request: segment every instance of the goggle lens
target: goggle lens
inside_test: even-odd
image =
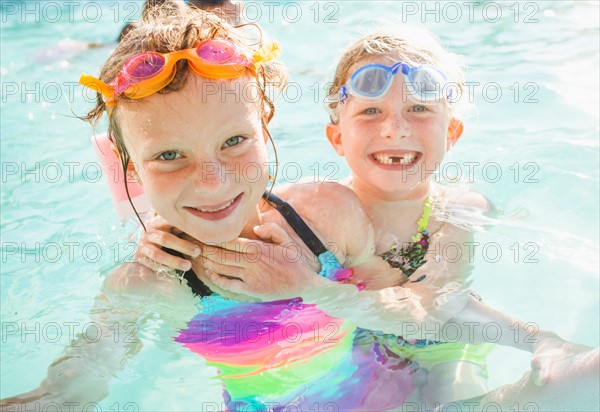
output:
[[[165,63],[165,58],[161,55],[157,53],[145,53],[134,57],[127,62],[122,71],[122,72],[130,83],[130,84],[134,84],[154,76],[161,71]]]
[[[351,88],[358,92],[365,97],[376,97],[382,94],[383,91],[387,88],[391,73],[383,67],[365,67],[365,70],[360,70],[353,75],[351,79]]]
[[[402,66],[367,65],[359,69],[352,75],[348,84],[349,88],[348,92],[359,97],[370,99],[376,99],[386,94],[393,80],[393,76],[397,73],[397,68],[402,67],[406,82],[407,91],[418,99],[424,102],[437,100],[442,97],[442,91],[448,81],[445,75],[433,66],[410,67],[401,62]],[[345,91],[340,94],[340,102],[343,102],[347,96],[343,96],[346,89],[342,89]]]
[[[214,39],[204,43],[196,50],[197,55],[204,61],[211,64],[220,65],[231,63],[239,63],[240,51],[234,44],[229,41],[222,39]]]
[[[411,71],[407,76],[414,93],[419,97],[425,100],[439,98],[441,95],[441,91],[447,81],[444,75],[434,68],[424,66]]]

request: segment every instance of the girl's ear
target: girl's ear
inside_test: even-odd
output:
[[[447,150],[454,146],[461,136],[463,132],[463,122],[455,118],[452,118],[448,127],[447,136]]]
[[[137,172],[137,168],[134,163],[130,160],[127,167],[127,179],[130,181],[135,181],[133,182],[140,184],[138,185],[142,185],[142,182]]]
[[[126,179],[129,181],[133,181],[141,185],[142,185],[142,182],[137,172],[137,169],[134,163],[130,160],[127,167],[126,175]],[[120,160],[120,156],[114,144],[111,143],[111,148],[116,158]],[[119,163],[119,167],[120,165],[120,161]]]
[[[342,139],[341,132],[339,127],[339,123],[337,124],[329,123],[326,127],[326,134],[329,141],[332,146],[339,156],[344,156],[344,153],[342,145]]]

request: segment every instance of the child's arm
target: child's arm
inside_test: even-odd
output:
[[[345,263],[353,266],[354,273],[362,276],[367,289],[361,292],[353,286],[335,283],[314,275],[314,271],[296,262],[290,262],[275,255],[284,251],[278,246],[257,241],[238,240],[222,246],[228,249],[219,253],[214,250],[206,251],[208,256],[219,257],[212,261],[208,261],[207,266],[214,269],[210,276],[211,280],[222,288],[264,299],[272,299],[301,296],[309,303],[315,303],[323,310],[334,316],[351,320],[360,327],[391,333],[408,338],[413,338],[464,343],[480,343],[489,342],[510,346],[533,353],[532,366],[535,380],[541,384],[546,380],[550,364],[590,348],[568,343],[552,333],[533,329],[533,325],[522,322],[489,308],[468,296],[467,282],[452,271],[468,266],[470,259],[463,253],[463,259],[449,261],[432,258],[410,278],[418,279],[426,273],[429,278],[419,282],[409,281],[401,287],[386,287],[386,278],[393,285],[399,282],[398,271],[390,268],[382,259],[366,252],[358,256],[351,254],[369,243],[368,236],[355,236],[356,242],[346,246],[349,257]],[[448,243],[456,243],[465,232],[451,225],[447,225],[432,237],[443,250]],[[262,235],[279,244],[286,244],[289,240],[283,229],[271,225]],[[246,258],[235,255],[236,250],[256,250],[261,248],[264,261],[257,262],[258,255]],[[376,284],[381,290],[367,290]],[[377,281],[369,284],[371,278]]]
[[[13,404],[21,404],[21,410],[43,410],[55,401],[62,409],[64,403],[72,402],[80,408],[83,403],[96,402],[108,395],[108,386],[110,378],[123,367],[125,358],[132,356],[140,350],[140,342],[137,337],[139,310],[134,304],[129,307],[125,305],[118,311],[111,311],[115,302],[104,293],[96,297],[91,313],[91,323],[97,327],[89,331],[89,335],[94,337],[99,333],[99,339],[87,339],[81,335],[77,336],[56,360],[48,367],[47,376],[35,390],[2,400],[2,407],[8,407]]]
[[[500,345],[512,347],[533,353],[531,364],[532,368],[532,378],[536,384],[542,385],[549,379],[552,365],[581,353],[588,351],[593,348],[584,345],[574,344],[563,339],[553,332],[542,330],[534,323],[527,323],[497,311],[485,305],[474,299],[470,299],[469,303],[447,324],[454,323],[463,325],[461,329],[463,334],[458,341],[464,343],[475,343],[492,342]]]
[[[97,333],[101,333],[97,340],[93,341],[78,335],[56,360],[48,367],[47,376],[38,387],[28,392],[3,399],[0,403],[2,410],[46,410],[53,405],[58,405],[58,408],[68,408],[68,404],[77,411],[83,404],[99,401],[108,395],[110,379],[123,368],[126,358],[134,356],[139,350],[141,346],[136,334],[138,327],[133,314],[130,318],[121,318],[111,323],[106,323],[97,318],[91,317],[95,326],[88,334],[96,339]],[[121,337],[116,341],[115,336]]]
[[[62,408],[78,410],[85,403],[99,401],[108,394],[109,383],[113,376],[124,367],[128,359],[138,353],[141,348],[141,343],[137,336],[141,317],[147,306],[158,297],[180,300],[180,296],[177,291],[178,285],[170,279],[158,280],[155,273],[136,264],[125,264],[114,271],[104,282],[101,294],[97,296],[90,317],[92,326],[86,336],[79,335],[64,350],[61,356],[49,366],[47,376],[35,390],[5,399],[1,403],[2,408],[21,405],[21,410],[47,410],[55,402]]]
[[[500,387],[483,396],[452,403],[452,409],[474,411],[501,410],[569,411],[598,411],[600,404],[599,376],[600,364],[600,352],[598,348],[580,353],[556,363],[551,371],[552,379],[545,385],[541,387],[535,384],[535,380],[529,371],[518,382]],[[437,407],[435,411],[445,411],[450,404]]]
[[[468,304],[453,316],[444,327],[448,329],[448,333],[442,333],[442,339],[453,335],[455,325],[459,325],[457,341],[463,343],[477,343],[490,342],[531,352],[532,377],[537,384],[542,384],[548,379],[550,367],[554,363],[579,353],[589,350],[587,346],[574,344],[566,341],[554,333],[539,329],[535,323],[527,323],[499,312],[474,299],[469,299]],[[446,222],[440,229],[430,237],[430,252],[427,256],[427,262],[416,271],[404,286],[413,290],[419,295],[426,295],[422,288],[436,290],[457,282],[465,287],[470,283],[469,275],[472,269],[473,259],[472,251],[468,249],[469,242],[473,241],[473,233]],[[490,206],[483,196],[470,192],[460,194],[459,200],[474,212],[484,213]],[[452,259],[438,252],[452,248],[458,251],[459,259],[453,258],[458,254],[453,254]],[[424,277],[423,281],[414,283],[414,280]],[[456,202],[457,196],[452,197]]]

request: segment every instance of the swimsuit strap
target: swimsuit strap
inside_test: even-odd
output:
[[[417,242],[421,240],[424,234],[428,234],[427,228],[428,226],[431,213],[431,201],[429,196],[423,203],[422,214],[417,223],[417,234],[412,237],[412,242]]]
[[[271,206],[277,210],[311,251],[317,257],[324,253],[328,250],[320,240],[293,208],[290,204],[286,202],[278,196],[271,192],[265,191],[263,197]]]
[[[207,286],[200,280],[192,269],[190,269],[182,274],[180,280],[181,282],[181,278],[185,279],[192,290],[193,294],[200,297],[209,296],[213,293],[208,286]],[[184,258],[183,254],[174,250],[167,248],[163,248],[166,252],[172,255],[179,257]]]
[[[200,297],[209,296],[213,294],[212,290],[198,278],[194,271],[190,269],[190,270],[186,272],[182,275],[187,281],[189,286],[194,294]]]

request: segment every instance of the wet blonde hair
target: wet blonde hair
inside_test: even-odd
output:
[[[461,96],[464,88],[464,73],[458,62],[457,56],[444,49],[439,42],[429,31],[417,27],[403,26],[396,28],[388,28],[365,36],[361,38],[345,50],[338,63],[333,80],[328,90],[328,96],[336,96],[360,63],[379,56],[387,56],[404,62],[412,66],[425,65],[435,66],[442,71],[457,90],[459,96]],[[329,107],[334,110],[337,108],[338,102],[329,103]],[[332,123],[337,123],[337,119],[331,118]]]
[[[127,33],[101,68],[98,79],[109,85],[117,76],[123,66],[131,57],[144,52],[167,53],[191,48],[203,41],[215,38],[228,39],[242,48],[247,55],[251,55],[263,45],[252,42],[237,29],[216,15],[199,9],[186,7],[185,4],[173,1],[166,1],[159,4],[146,3],[140,23]],[[272,141],[267,125],[276,112],[273,100],[269,95],[269,90],[281,90],[285,85],[287,76],[284,67],[276,62],[271,61],[258,65],[252,76],[258,87],[258,102],[261,114],[263,128]],[[109,117],[108,133],[114,143],[126,177],[131,159],[124,142],[117,115],[120,102],[132,100],[122,94],[116,98],[117,105],[108,111]],[[196,75],[189,70],[187,60],[176,62],[176,74],[171,82],[157,93],[165,94],[181,90],[185,85],[189,74]],[[89,122],[95,127],[108,107],[101,94],[97,93],[96,106],[82,119]],[[128,197],[127,179],[124,180]]]

